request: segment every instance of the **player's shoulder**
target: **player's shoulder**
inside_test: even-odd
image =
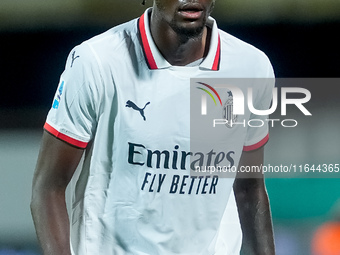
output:
[[[219,34],[221,39],[221,45],[222,43],[221,50],[226,54],[231,54],[238,57],[238,58],[242,60],[243,59],[250,63],[250,62],[257,63],[257,65],[271,65],[270,61],[267,55],[261,50],[257,48],[249,43],[242,40],[222,30],[219,30]]]
[[[137,23],[138,19],[133,19],[133,20],[123,23],[112,28],[102,33],[91,38],[83,43],[88,45],[94,50],[100,53],[108,49],[113,50],[117,50],[122,47],[123,47],[132,40],[135,40],[137,36]]]
[[[132,20],[124,23],[113,27],[104,32],[94,36],[91,38],[84,41],[80,44],[74,47],[71,52],[75,51],[83,56],[83,61],[91,63],[93,60],[97,61],[101,59],[111,53],[114,53],[115,55],[124,54],[122,48],[126,48],[126,45],[133,41],[137,39],[137,18]]]
[[[235,52],[239,53],[243,52],[244,55],[257,57],[261,58],[268,59],[268,58],[265,53],[261,50],[250,44],[222,30],[218,30],[221,38],[221,42],[225,45],[227,50],[228,50],[228,48],[233,50]]]

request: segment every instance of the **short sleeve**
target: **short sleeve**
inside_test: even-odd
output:
[[[60,139],[76,147],[85,148],[93,136],[97,123],[97,118],[99,113],[101,76],[99,66],[89,46],[84,43],[72,50],[68,57],[66,64],[65,69],[60,78],[59,84],[50,110],[48,114],[46,122],[44,126],[45,130]]]
[[[243,151],[250,151],[255,150],[263,146],[268,142],[269,138],[268,115],[258,115],[250,112],[250,117],[248,122],[246,139],[244,144]],[[275,83],[275,79],[273,70],[271,65],[268,60],[269,64],[266,77],[267,78],[258,78],[254,80],[254,85],[252,89],[253,90],[252,101],[253,107],[257,110],[269,110],[272,100],[273,90]]]

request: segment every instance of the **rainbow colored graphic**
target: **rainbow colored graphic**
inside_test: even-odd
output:
[[[211,86],[205,83],[201,82],[196,82],[198,83],[204,86],[205,86],[211,90],[217,97],[222,107],[222,102],[220,97],[216,90]],[[217,103],[215,99],[213,94],[208,90],[204,88],[198,87],[197,88],[202,90],[206,92],[213,100],[215,104],[216,106],[217,104]]]

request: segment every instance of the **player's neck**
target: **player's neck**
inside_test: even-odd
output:
[[[160,25],[158,26],[153,26],[152,22],[150,22],[151,33],[154,41],[160,51],[165,59],[172,65],[180,66],[184,66],[193,62],[206,56],[208,52],[211,31],[206,26],[203,30],[201,34],[195,37],[190,38],[183,36],[179,35],[173,30],[169,27]]]

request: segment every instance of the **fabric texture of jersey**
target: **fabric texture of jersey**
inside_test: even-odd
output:
[[[74,146],[86,149],[84,163],[75,186],[71,214],[71,241],[74,254],[132,254],[136,255],[149,254],[193,254],[239,254],[241,233],[234,196],[232,190],[234,178],[219,178],[215,175],[198,177],[189,174],[190,138],[190,78],[261,78],[274,77],[270,62],[261,51],[218,29],[215,21],[209,17],[208,24],[212,30],[209,53],[198,66],[171,66],[161,55],[152,39],[149,28],[149,14],[153,9],[149,9],[139,18],[118,26],[75,47],[69,56],[44,127],[48,132]],[[243,150],[259,149],[268,139],[268,129],[266,125],[253,131],[238,129],[238,133],[228,136],[225,148],[236,167]],[[268,108],[271,100],[272,85],[256,87],[255,109]]]

